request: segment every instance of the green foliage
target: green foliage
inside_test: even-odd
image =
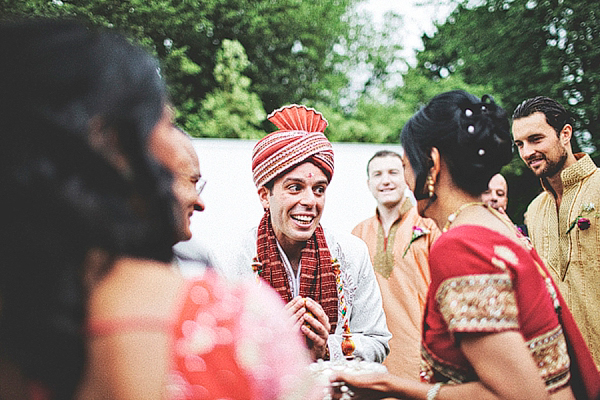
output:
[[[488,94],[492,93],[492,88],[490,84],[480,84],[474,83],[472,84],[466,83],[461,74],[454,74],[444,78],[427,76],[421,69],[410,69],[404,76],[404,85],[396,90],[394,96],[396,101],[410,107],[406,110],[409,114],[409,117],[417,111],[436,95],[443,92],[458,89],[464,90],[480,97],[484,94]]]
[[[558,99],[577,116],[576,135],[582,148],[596,156],[596,149],[600,143],[599,105],[600,101],[599,72],[597,66],[600,61],[600,3],[582,0],[486,0],[471,8],[467,7],[468,2],[462,2],[432,37],[424,37],[425,50],[418,55],[419,67],[431,77],[460,73],[467,83],[491,85],[496,98],[501,100],[510,113],[522,100],[538,95],[545,95]]]
[[[419,108],[426,104],[434,96],[442,92],[455,89],[463,89],[480,96],[491,91],[489,86],[479,85],[469,85],[463,82],[458,75],[432,82],[418,71],[413,69],[404,75],[404,85],[389,91],[389,96],[393,101],[383,103],[375,97],[365,93],[360,97],[352,113],[347,115],[321,104],[315,107],[322,111],[330,123],[327,133],[330,140],[341,141],[382,143],[397,143],[403,126]],[[380,87],[377,95],[386,94],[384,89]]]
[[[399,71],[407,69],[407,64],[402,53],[403,30],[398,28],[403,26],[403,18],[397,14],[390,12],[386,13],[382,24],[376,24],[369,18],[353,10],[344,17],[348,25],[347,34],[341,38],[330,56],[331,62],[335,68],[336,76],[343,76],[345,80],[340,79],[338,85],[330,81],[324,82],[323,91],[327,93],[326,102],[334,107],[341,107],[347,112],[355,109],[362,97],[378,97],[377,103],[385,102],[388,86],[392,78],[399,75]],[[360,81],[361,85],[355,88],[348,86],[348,76]]]
[[[562,92],[576,118],[575,126],[578,142],[583,150],[592,154],[596,161],[600,160],[600,73],[599,67],[600,63],[600,6],[599,2],[577,1],[561,1],[553,11],[553,21],[555,21],[558,39],[555,46],[561,49],[563,78],[561,85]]]
[[[542,28],[547,18],[546,14],[538,8],[526,9],[524,0],[507,1],[489,0],[474,8],[467,8],[460,4],[443,25],[438,27],[438,31],[432,38],[424,37],[425,51],[419,54],[419,67],[429,71],[432,78],[460,72],[466,82],[480,84],[490,83],[494,89],[495,97],[503,99],[511,110],[523,99],[541,93],[556,95],[552,88],[560,79],[560,66],[556,63],[555,54],[547,54],[554,49],[547,49],[546,42],[549,38],[548,32]],[[543,58],[548,61],[541,68]]]
[[[3,16],[20,15],[47,15],[74,16],[98,25],[114,28],[129,34],[145,45],[161,59],[164,74],[168,80],[174,105],[183,110],[188,110],[193,114],[183,114],[179,117],[184,122],[198,111],[203,100],[217,85],[213,72],[217,63],[216,56],[224,40],[237,40],[242,44],[250,62],[244,73],[253,82],[249,90],[258,94],[265,108],[271,110],[287,103],[322,98],[322,81],[331,81],[326,77],[333,72],[334,66],[327,57],[339,39],[346,34],[347,24],[341,17],[355,0],[306,1],[298,0],[33,0],[1,0],[0,7]]]
[[[539,95],[545,95],[559,100],[576,116],[574,150],[580,147],[598,158],[600,146],[600,69],[600,3],[583,0],[484,0],[471,7],[467,0],[458,2],[458,6],[446,21],[438,27],[437,33],[431,37],[423,36],[425,48],[418,56],[418,71],[432,81],[458,76],[470,85],[486,85],[499,103],[510,113],[524,99]],[[515,154],[514,160],[503,170],[510,187],[511,199],[508,212],[520,223],[526,205],[540,190],[539,182]]]
[[[316,103],[313,107],[323,113],[329,123],[326,134],[330,141],[345,142],[391,143],[397,143],[400,130],[401,127],[410,116],[406,114],[398,114],[395,104],[383,104],[367,96],[363,96],[357,105],[353,113],[348,115],[335,108],[323,103]]]
[[[185,127],[193,136],[239,138],[261,138],[265,133],[258,128],[266,115],[259,98],[257,94],[248,92],[252,81],[241,73],[247,68],[249,62],[243,48],[239,42],[225,39],[217,55],[217,64],[214,70],[214,76],[218,87],[203,100],[198,114],[189,112],[192,105],[185,105],[190,108],[185,110],[188,116]]]

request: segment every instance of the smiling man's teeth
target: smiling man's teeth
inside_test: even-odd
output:
[[[292,218],[300,222],[303,222],[308,223],[312,222],[313,218],[314,217],[308,216],[296,215],[298,216],[293,216]]]
[[[544,159],[537,159],[529,161],[529,165],[531,165],[538,162],[542,161]]]

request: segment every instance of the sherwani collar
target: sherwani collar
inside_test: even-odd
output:
[[[563,186],[563,190],[564,190],[571,186],[576,184],[596,171],[597,167],[589,155],[585,153],[575,153],[574,155],[577,160],[577,162],[561,171],[561,179]],[[554,191],[548,183],[546,179],[542,178],[541,180],[541,184],[544,190],[554,195]]]
[[[378,222],[377,231],[377,240],[376,251],[373,262],[375,270],[385,278],[388,279],[395,265],[394,254],[394,243],[396,232],[400,223],[404,217],[413,206],[409,198],[408,197],[404,197],[400,205],[399,217],[395,220],[390,229],[387,239],[385,237],[378,209],[376,209],[376,214]]]
[[[409,198],[408,197],[404,197],[401,201],[399,215],[395,221],[393,222],[392,227],[398,224],[413,206]],[[380,214],[378,208],[376,208],[376,213],[377,219],[379,222],[380,228],[381,226],[381,221]],[[390,230],[390,235],[391,233],[391,228]]]

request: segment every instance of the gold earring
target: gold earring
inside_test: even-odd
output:
[[[430,174],[427,178],[427,185],[429,198],[432,198],[434,194],[434,183],[433,179],[431,175]]]

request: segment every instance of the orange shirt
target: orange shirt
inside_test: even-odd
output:
[[[391,373],[405,378],[419,379],[421,330],[423,312],[430,280],[430,274],[428,262],[429,250],[433,242],[441,233],[432,220],[420,217],[408,198],[405,198],[401,206],[401,216],[392,226],[388,238],[384,237],[383,229],[377,215],[362,222],[353,229],[352,233],[366,242],[381,291],[388,328],[392,334],[390,342],[390,353],[384,363]],[[405,251],[410,242],[415,226],[429,232],[413,241],[405,255]]]

